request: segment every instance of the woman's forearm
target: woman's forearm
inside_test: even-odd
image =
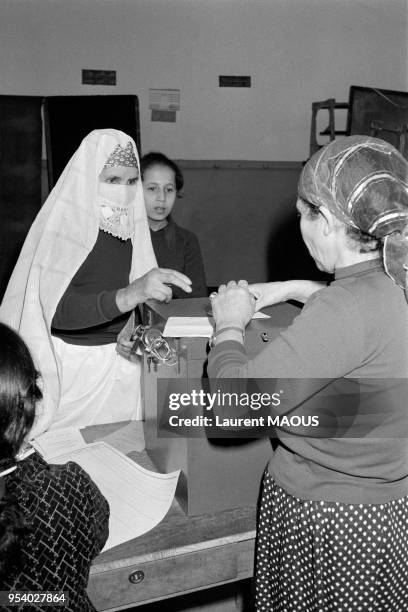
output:
[[[304,303],[317,291],[327,286],[326,282],[315,281],[305,280],[293,280],[289,281],[286,281],[288,284],[287,292],[288,290],[288,296],[285,300],[295,300]]]
[[[265,307],[290,300],[294,300],[305,303],[313,293],[325,287],[327,283],[307,280],[290,280],[288,281],[281,281],[266,283],[251,284],[248,289],[254,294],[257,299],[256,309],[258,310]]]

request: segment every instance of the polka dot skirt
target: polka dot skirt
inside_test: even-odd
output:
[[[294,612],[408,612],[408,497],[383,504],[346,504],[331,502],[303,501],[288,494],[276,484],[267,471],[264,477],[261,505],[259,511],[256,562],[256,611]]]

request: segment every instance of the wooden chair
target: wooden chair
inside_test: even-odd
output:
[[[372,120],[370,128],[370,135],[376,137],[382,138],[390,142],[406,157],[406,150],[408,127],[408,123],[399,123],[390,121],[378,120]],[[393,134],[393,138],[389,139],[389,134]],[[384,134],[385,131],[388,134]],[[397,140],[397,143],[394,141]]]
[[[320,132],[319,135],[324,136],[329,136],[330,140],[334,140],[337,135],[347,135],[348,132],[343,130],[336,130],[335,125],[335,111],[338,109],[348,109],[349,105],[345,102],[337,102],[334,98],[330,98],[323,101],[317,101],[312,103],[312,114],[310,138],[310,157],[323,146],[317,140],[317,115],[320,110],[328,110],[329,116],[329,123],[326,129]]]

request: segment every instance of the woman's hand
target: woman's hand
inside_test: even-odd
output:
[[[271,282],[269,283],[257,283],[249,285],[249,291],[253,294],[256,299],[255,309],[257,311],[267,306],[270,306],[290,299],[288,296],[288,282]]]
[[[130,340],[135,324],[135,313],[133,312],[130,317],[126,324],[119,333],[117,339],[116,352],[122,357],[130,361],[135,362],[139,361],[140,357],[141,356],[132,351],[134,345],[134,341]]]
[[[183,274],[175,270],[159,268],[154,268],[139,278],[134,281],[125,288],[117,290],[116,301],[118,307],[121,312],[127,312],[131,310],[138,304],[144,303],[149,299],[155,299],[162,302],[170,302],[172,295],[171,284],[179,287],[187,293],[191,293],[191,280]]]
[[[116,348],[117,353],[122,357],[130,361],[136,362],[140,360],[140,356],[132,352],[133,344],[134,346],[134,341],[125,340],[125,339],[118,336]]]
[[[213,316],[215,320],[217,330],[225,327],[234,326],[244,329],[252,317],[255,309],[255,298],[249,291],[247,281],[240,280],[238,283],[231,281],[226,285],[221,285],[217,293],[211,298]]]
[[[263,283],[258,283],[249,285],[249,291],[256,297],[256,309],[257,311],[267,306],[269,306],[292,299],[300,302],[305,303],[313,293],[327,286],[327,283],[323,282],[304,280],[290,280],[290,281]]]

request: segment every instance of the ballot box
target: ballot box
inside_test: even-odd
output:
[[[193,515],[244,507],[256,506],[263,472],[273,452],[271,440],[267,438],[208,438],[204,433],[198,437],[196,427],[194,436],[180,435],[169,437],[163,434],[158,421],[161,411],[158,386],[173,384],[188,391],[191,384],[205,383],[208,348],[208,338],[198,337],[181,337],[170,339],[175,355],[171,364],[159,363],[147,352],[143,352],[142,397],[145,414],[144,429],[146,449],[152,460],[161,472],[181,470],[176,496],[181,506],[188,515]],[[285,303],[270,307],[264,311],[270,318],[252,320],[246,330],[245,347],[249,355],[256,355],[285,328],[290,324],[299,311],[296,306]],[[213,323],[208,297],[176,300],[166,304],[151,301],[143,307],[143,325],[158,332],[162,332],[169,317],[207,317]]]

